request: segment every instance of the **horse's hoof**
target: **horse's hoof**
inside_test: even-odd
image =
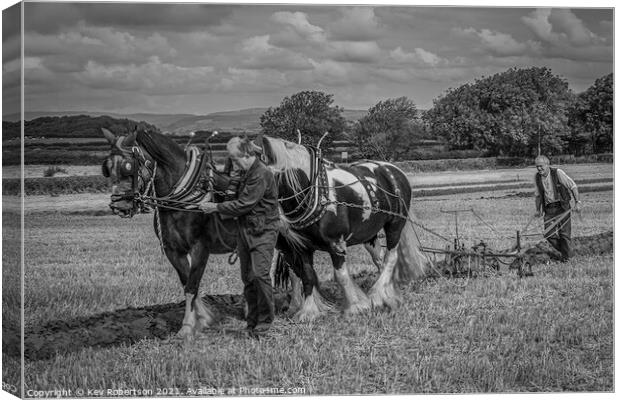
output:
[[[370,311],[372,307],[370,301],[368,302],[360,302],[352,304],[345,309],[345,315],[356,315],[364,313]]]
[[[372,307],[376,309],[386,308],[389,309],[395,309],[399,307],[401,302],[399,298],[391,297],[386,298],[378,295],[374,296],[371,293],[370,300],[371,298]]]
[[[294,316],[299,312],[302,310],[303,306],[301,303],[297,304],[290,303],[287,308],[285,312],[285,315],[290,318]]]
[[[177,332],[176,337],[176,339],[186,342],[193,340],[194,336],[194,328],[188,325],[183,325],[181,329]]]
[[[293,319],[296,322],[302,323],[306,322],[310,322],[316,319],[320,314],[313,312],[308,312],[304,310],[299,310],[298,312],[294,314]]]
[[[384,290],[380,289],[379,290],[371,289],[369,296],[371,303],[373,308],[381,308],[385,307],[391,309],[397,308],[400,304],[400,299],[396,292],[392,289],[388,289]]]

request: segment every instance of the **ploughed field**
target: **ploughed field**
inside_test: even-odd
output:
[[[611,164],[602,164],[584,171],[565,169],[578,181],[582,180],[584,209],[580,216],[573,218],[573,235],[581,253],[565,265],[553,261],[533,266],[534,276],[521,278],[504,266],[497,272],[471,279],[435,277],[401,286],[402,305],[393,311],[379,310],[356,316],[330,314],[310,323],[295,323],[285,317],[286,296],[281,290],[276,295],[280,309],[272,335],[258,341],[234,333],[243,326],[238,265],[228,265],[227,256],[211,256],[201,286],[201,294],[225,316],[221,324],[208,330],[188,344],[174,339],[182,318],[182,291],[175,271],[162,254],[152,227],[152,215],[145,214],[126,220],[107,214],[108,195],[38,196],[25,198],[25,318],[26,390],[149,389],[171,388],[184,396],[199,388],[284,388],[307,394],[503,392],[540,391],[613,391],[613,251],[594,240],[578,239],[613,231],[613,192],[606,186],[613,175]],[[516,230],[522,230],[533,213],[532,186],[494,190],[512,181],[510,170],[501,170],[510,177],[492,175],[499,171],[457,173],[411,174],[414,190],[456,188],[454,192],[427,193],[414,199],[418,234],[424,246],[442,248],[448,245],[438,235],[454,239],[454,216],[441,211],[473,208],[476,213],[459,214],[459,235],[468,247],[482,240],[496,251],[514,246]],[[363,247],[350,248],[348,264],[364,291],[376,280],[376,270]],[[340,304],[342,295],[333,280],[327,254],[318,254],[315,265],[328,296]],[[7,381],[18,380],[15,354],[5,354],[2,373]],[[5,196],[4,230],[11,234],[10,224],[20,220],[9,210],[20,205]],[[533,168],[525,171],[518,181],[532,183]],[[527,246],[540,242],[542,236],[527,236],[522,243]],[[13,301],[18,292],[4,287],[5,301]],[[17,241],[4,241],[5,253],[10,254]],[[9,312],[4,320],[10,324],[20,318]],[[530,225],[540,232],[542,221],[537,220]],[[469,192],[463,188],[481,186],[480,191]],[[4,340],[14,345],[16,338]]]

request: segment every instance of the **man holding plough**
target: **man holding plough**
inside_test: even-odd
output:
[[[575,183],[565,172],[558,168],[549,167],[549,159],[543,155],[539,155],[535,160],[537,172],[535,176],[536,196],[536,217],[544,216],[544,236],[554,249],[561,252],[561,262],[567,262],[572,254],[571,247],[571,195],[575,202],[574,211],[579,213],[581,204],[577,187]]]

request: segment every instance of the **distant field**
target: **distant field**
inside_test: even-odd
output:
[[[513,168],[489,170],[463,171],[435,172],[422,172],[414,174],[407,174],[410,178],[410,182],[413,188],[424,186],[456,184],[483,183],[491,181],[522,182],[534,182],[535,168],[534,166],[525,168]],[[595,164],[570,164],[558,166],[574,179],[613,178],[614,169],[613,164],[607,163],[599,163]]]
[[[65,165],[59,164],[58,167],[66,170],[66,174],[58,174],[54,176],[86,176],[101,175],[101,165],[95,165],[80,166],[72,165]],[[44,171],[51,167],[48,165],[24,165],[24,178],[40,178],[44,176]],[[12,165],[11,166],[2,166],[2,174],[3,178],[19,178],[21,173],[21,167]]]
[[[463,171],[422,172],[408,174],[412,188],[431,185],[482,183],[492,181],[514,181],[533,182],[533,177],[536,172],[534,166],[525,168],[512,168],[488,170]],[[596,164],[570,164],[558,166],[575,179],[613,178],[613,163],[598,163]],[[101,171],[101,165],[89,165],[81,166],[59,164],[59,167],[66,169],[68,175],[99,175]],[[26,165],[24,169],[25,178],[43,177],[43,171],[50,165]],[[2,166],[3,178],[19,178],[22,169],[18,166]]]

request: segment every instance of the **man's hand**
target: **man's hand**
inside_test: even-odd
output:
[[[539,218],[543,216],[545,214],[541,211],[536,211],[535,216],[537,218]]]
[[[198,208],[204,212],[205,213],[209,214],[217,211],[217,203],[212,202],[204,200],[199,203],[198,204]]]
[[[580,201],[576,201],[575,203],[574,210],[576,213],[580,213],[581,211],[581,203]]]

